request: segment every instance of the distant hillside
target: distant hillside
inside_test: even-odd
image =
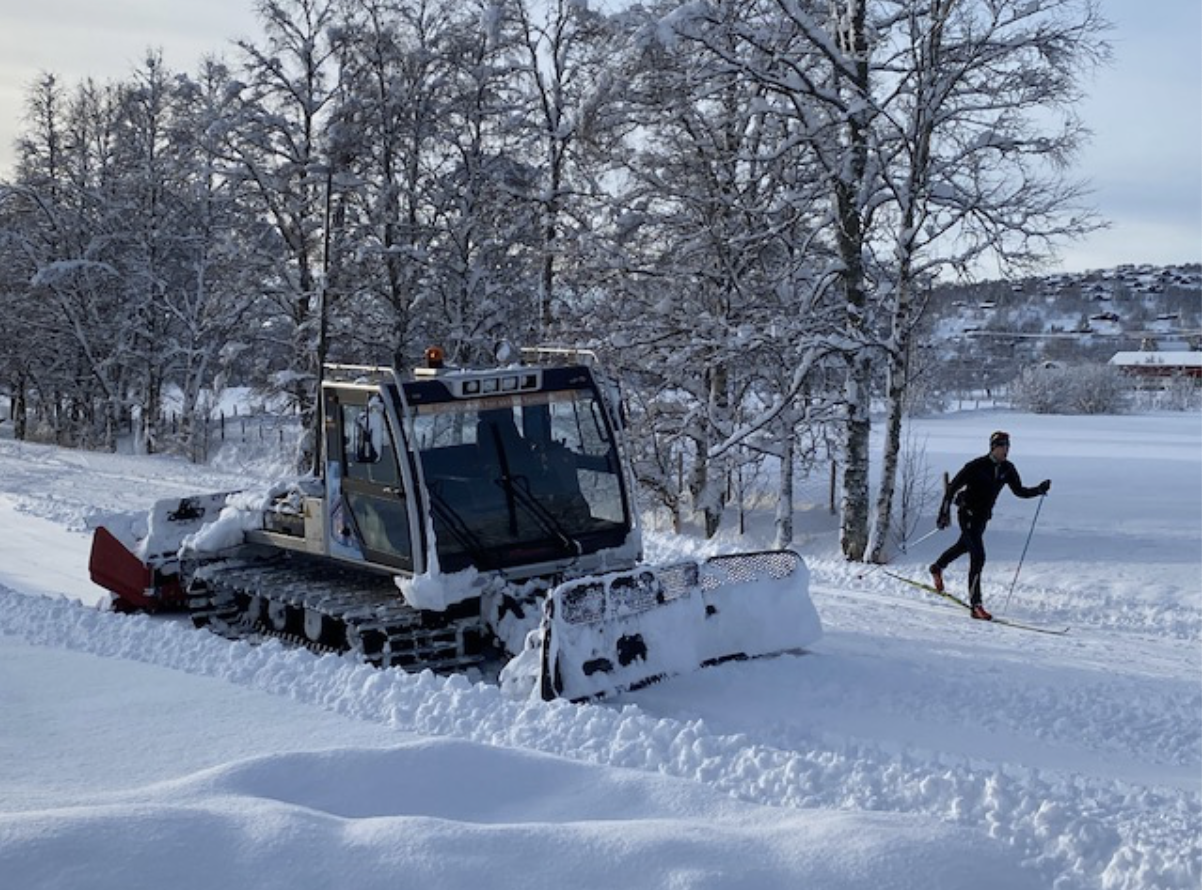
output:
[[[1160,267],[1127,265],[1075,274],[1064,273],[1015,281],[993,281],[962,285],[941,285],[933,290],[922,324],[922,347],[914,359],[914,372],[929,388],[944,393],[1003,389],[1026,367],[1050,361],[1068,364],[1105,364],[1116,352],[1146,349],[1202,349],[1202,263]]]

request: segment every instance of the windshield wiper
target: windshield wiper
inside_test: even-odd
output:
[[[480,539],[458,511],[433,486],[428,489],[432,511],[439,519],[464,551],[468,553],[479,567],[485,569],[499,568],[500,563],[496,558],[490,555]]]
[[[571,536],[555,516],[529,489],[529,481],[524,477],[513,477],[505,475],[494,481],[505,490],[511,505],[520,503],[535,520],[538,525],[560,543],[566,551],[574,556],[580,556],[583,552],[583,547],[577,539]]]
[[[542,528],[547,533],[557,540],[566,551],[574,556],[581,556],[583,548],[579,541],[570,536],[551,511],[529,491],[529,481],[527,477],[512,475],[509,457],[503,437],[498,429],[493,427],[492,436],[500,467],[501,477],[494,481],[505,490],[511,536],[518,537],[516,506],[520,503]],[[525,488],[517,484],[519,478],[525,483]]]

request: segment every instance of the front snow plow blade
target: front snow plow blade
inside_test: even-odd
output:
[[[89,572],[93,582],[114,594],[113,609],[122,612],[143,611],[151,612],[180,610],[185,607],[185,596],[180,584],[178,554],[184,538],[195,533],[218,516],[229,497],[228,492],[159,500],[146,518],[147,531],[140,535],[126,528],[99,526],[94,531],[89,561]]]
[[[549,594],[544,621],[540,675],[541,694],[544,699],[561,698],[580,701],[645,686],[660,679],[729,660],[751,658],[799,650],[821,638],[821,622],[808,594],[808,570],[798,553],[784,550],[716,556],[701,563],[689,562],[663,567],[638,569],[564,583]]]
[[[89,560],[89,572],[93,582],[114,594],[114,608],[119,611],[130,611],[135,610],[156,611],[160,606],[159,598],[153,592],[152,573],[148,566],[104,526],[95,529]]]

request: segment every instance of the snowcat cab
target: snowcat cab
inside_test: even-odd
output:
[[[323,487],[300,514],[269,513],[263,532],[248,534],[249,541],[317,554],[403,576],[458,572],[470,568],[515,579],[629,567],[639,559],[639,535],[612,415],[590,370],[582,366],[544,368],[525,366],[489,371],[419,369],[413,380],[402,381],[389,369],[328,365],[321,390],[325,453]]]
[[[321,387],[323,472],[261,493],[216,494],[159,502],[144,530],[97,528],[90,565],[94,580],[114,593],[116,608],[126,610],[189,609],[196,624],[231,637],[271,634],[324,651],[351,651],[375,665],[455,670],[521,654],[506,672],[546,697],[588,698],[727,658],[798,648],[817,638],[817,618],[806,594],[804,565],[791,551],[724,557],[736,572],[725,580],[713,560],[657,570],[640,566],[641,542],[615,388],[598,375],[590,362],[539,364],[538,360],[576,358],[575,352],[522,351],[528,363],[484,370],[445,368],[437,354],[406,379],[388,368],[327,365]],[[785,597],[761,617],[772,626],[784,608],[788,633],[767,633],[750,617],[767,588],[754,592],[761,580]],[[719,598],[748,585],[753,592],[717,607]]]

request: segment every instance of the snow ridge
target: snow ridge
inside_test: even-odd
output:
[[[1048,770],[993,768],[947,756],[928,759],[844,740],[811,740],[794,751],[754,741],[745,736],[711,732],[703,720],[656,718],[634,706],[577,705],[506,700],[496,688],[464,679],[377,669],[268,642],[258,645],[232,643],[198,632],[185,624],[142,616],[117,616],[66,600],[24,596],[0,586],[0,633],[41,645],[142,662],[233,683],[400,730],[501,746],[529,749],[589,763],[648,771],[702,783],[740,799],[769,806],[920,813],[951,823],[984,830],[996,840],[1013,848],[1026,866],[1040,875],[1040,884],[1060,890],[1196,887],[1200,878],[1202,809],[1196,794]],[[1057,800],[1088,800],[1088,807],[1070,810]]]

